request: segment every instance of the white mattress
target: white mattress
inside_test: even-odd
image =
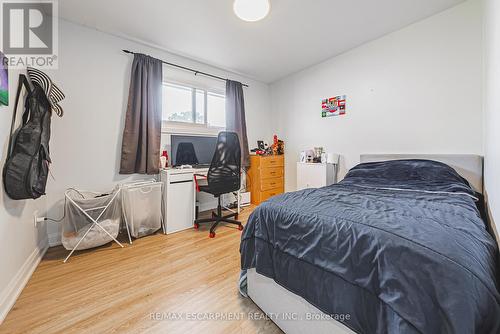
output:
[[[273,280],[257,273],[254,268],[247,271],[248,294],[255,304],[259,306],[281,330],[288,334],[297,334],[310,333],[321,334],[325,333],[334,334],[356,334],[339,321],[334,320],[299,296],[291,292],[279,285]],[[347,315],[335,315],[340,321],[342,316],[346,317]]]

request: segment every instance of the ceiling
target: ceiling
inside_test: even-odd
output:
[[[271,0],[271,12],[263,21],[251,23],[237,19],[232,10],[232,0],[125,0],[61,0],[59,4],[59,15],[68,20],[106,32],[142,41],[180,55],[185,56],[268,83],[273,82],[290,74],[344,52],[352,48],[396,30],[462,2],[461,0]]]

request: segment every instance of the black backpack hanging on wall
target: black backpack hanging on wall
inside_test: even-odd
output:
[[[26,77],[21,74],[19,78],[19,83],[13,113],[10,136],[7,154],[7,159],[3,171],[3,180],[5,189],[10,198],[17,200],[24,199],[35,199],[45,194],[45,190],[49,168],[50,159],[49,154],[50,127],[51,121],[51,108],[46,94],[39,84],[33,82],[33,90],[30,86]],[[13,135],[18,103],[24,86],[28,92],[24,106],[24,111],[22,117],[22,123],[20,129]]]

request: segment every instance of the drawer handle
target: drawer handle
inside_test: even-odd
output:
[[[275,175],[277,173],[275,172],[270,172],[271,175]]]
[[[277,183],[273,182],[271,183],[269,184],[271,185],[275,185]]]

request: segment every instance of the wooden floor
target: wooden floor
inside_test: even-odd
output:
[[[68,252],[61,247],[50,248],[0,328],[0,333],[202,333],[282,333],[271,321],[262,319],[263,314],[253,302],[240,296],[237,290],[237,282],[239,275],[239,247],[241,232],[233,227],[220,226],[215,239],[208,239],[208,226],[197,231],[189,230],[169,235],[158,234],[133,241],[133,245],[125,244],[125,249],[113,244],[74,255],[66,264],[61,263]],[[248,208],[240,214],[240,220],[245,223],[252,208]]]

